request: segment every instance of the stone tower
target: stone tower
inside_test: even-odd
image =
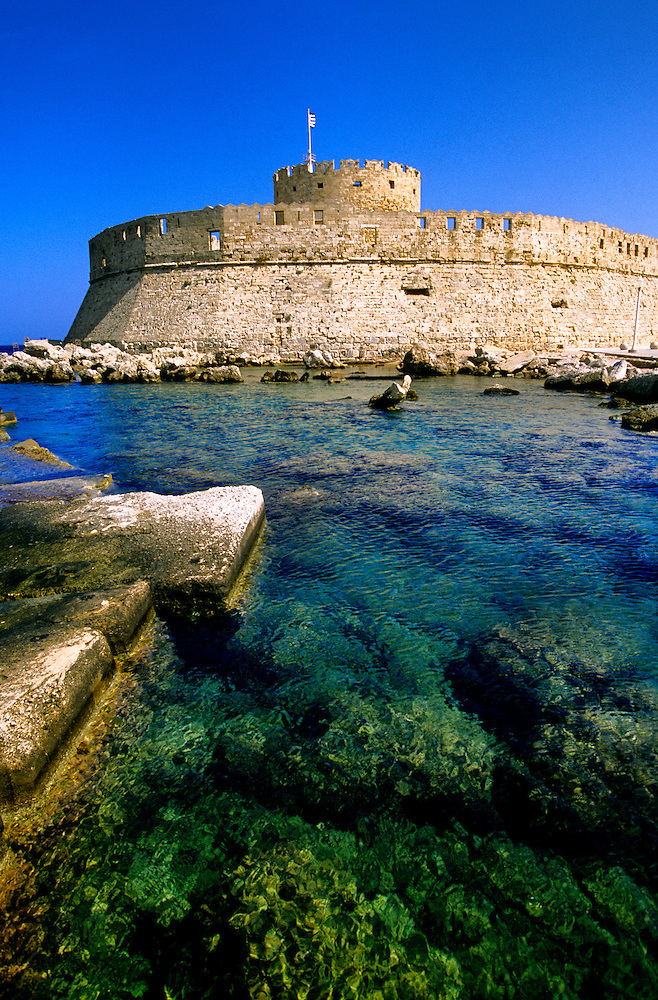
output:
[[[395,163],[388,163],[386,167],[381,160],[366,160],[363,168],[358,160],[341,160],[339,169],[335,170],[334,161],[325,161],[315,164],[314,171],[309,171],[307,164],[281,168],[274,175],[274,204],[312,203],[321,207],[352,208],[356,211],[370,211],[375,210],[420,212],[421,173],[414,168]]]

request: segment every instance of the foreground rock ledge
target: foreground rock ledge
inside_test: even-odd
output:
[[[109,495],[72,501],[54,500],[21,503],[0,511],[0,598],[36,597],[59,591],[73,592],[127,584],[139,579],[150,582],[157,607],[172,611],[212,613],[225,610],[232,587],[254,543],[265,515],[262,491],[252,486],[214,488],[181,496],[165,496],[147,492]]]
[[[141,580],[131,586],[38,601],[30,600],[0,604],[0,801],[16,801],[32,790],[43,771],[54,758],[58,748],[114,667],[114,654],[127,648],[151,609],[150,587]]]

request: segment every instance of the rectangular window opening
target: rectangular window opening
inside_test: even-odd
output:
[[[599,242],[600,249],[604,249],[604,240],[602,237]]]
[[[631,252],[631,245],[629,241],[626,246],[626,251],[629,256]]]
[[[261,214],[260,210],[257,214],[257,221],[260,225],[261,221]]]
[[[167,222],[166,218],[161,218],[160,221],[160,234],[162,235],[166,234],[167,230]]]
[[[122,235],[123,242],[124,240],[125,242],[127,237],[126,230],[123,230]]]
[[[275,225],[284,225],[284,210],[275,210]]]
[[[406,295],[416,296],[418,295],[429,296],[430,292],[429,288],[425,287],[419,287],[415,288],[403,288]]]
[[[138,225],[136,227],[136,235],[137,237],[141,237],[141,227],[142,226]]]
[[[296,192],[296,186],[293,186],[292,188],[293,192]]]
[[[619,253],[623,253],[623,245],[622,241],[619,241],[618,244],[618,251]]]
[[[357,188],[361,188],[362,186],[362,182],[360,181],[355,181],[353,185],[353,186]]]
[[[639,246],[637,245],[635,245],[634,250],[634,255],[637,257],[639,254]]]
[[[419,224],[421,229],[423,229],[423,230],[427,228],[427,221],[426,217],[421,217],[419,220]]]
[[[318,182],[317,186],[319,190],[320,189],[323,189],[323,182]]]
[[[503,227],[504,231],[511,231],[512,227],[512,220],[510,219],[504,219],[503,222]]]
[[[219,231],[209,231],[209,247],[211,251],[216,251],[221,249],[221,236]]]
[[[649,255],[649,249],[648,247],[644,247],[644,256],[646,259]]]
[[[452,217],[448,217],[446,220],[447,229],[450,230],[455,230],[456,228],[456,218]]]
[[[323,216],[323,210],[314,210],[314,220],[315,224],[323,224],[324,221]]]
[[[390,180],[389,183],[390,188],[394,190],[395,184],[396,183],[392,180]]]
[[[476,230],[483,230],[484,228],[484,219],[482,218],[476,218]]]

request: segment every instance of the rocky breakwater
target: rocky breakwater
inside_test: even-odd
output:
[[[554,390],[598,394],[605,394],[609,398],[600,405],[611,409],[624,411],[609,418],[619,420],[625,429],[636,431],[658,431],[658,370],[658,361],[651,358],[617,358],[604,355],[587,353],[577,358],[566,359],[561,363],[553,367],[545,381],[545,388]]]
[[[151,493],[102,494],[111,484],[111,476],[96,478],[74,476],[0,487],[0,564],[0,801],[15,802],[31,791],[69,734],[138,635],[143,622],[153,613],[212,614],[226,611],[236,590],[238,579],[265,519],[262,492],[253,486],[219,487],[181,496],[163,496]]]
[[[26,341],[24,350],[9,354],[0,353],[0,383],[38,382],[56,384],[77,381],[84,383],[148,383],[164,381],[193,381],[217,383],[239,383],[243,380],[238,365],[225,363],[225,355],[214,353],[202,353],[194,350],[161,348],[147,354],[131,354],[109,344],[93,344],[88,348],[71,344],[62,346],[45,340]]]
[[[550,365],[557,363],[559,359],[537,354],[532,350],[511,354],[491,346],[477,347],[472,354],[459,354],[450,350],[436,353],[423,343],[416,343],[405,355],[397,368],[404,374],[415,378],[420,377],[454,376],[459,374],[485,377],[518,376],[537,378],[546,377],[549,373]]]

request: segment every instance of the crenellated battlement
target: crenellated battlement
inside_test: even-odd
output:
[[[282,168],[275,173],[273,179],[275,203],[291,204],[310,202],[330,206],[341,206],[343,210],[365,211],[370,210],[396,211],[405,210],[415,212],[420,210],[421,173],[414,168],[390,162],[385,166],[382,160],[365,160],[363,166],[360,160],[340,160],[340,168],[336,170],[334,160],[315,163],[313,171],[305,164]]]

